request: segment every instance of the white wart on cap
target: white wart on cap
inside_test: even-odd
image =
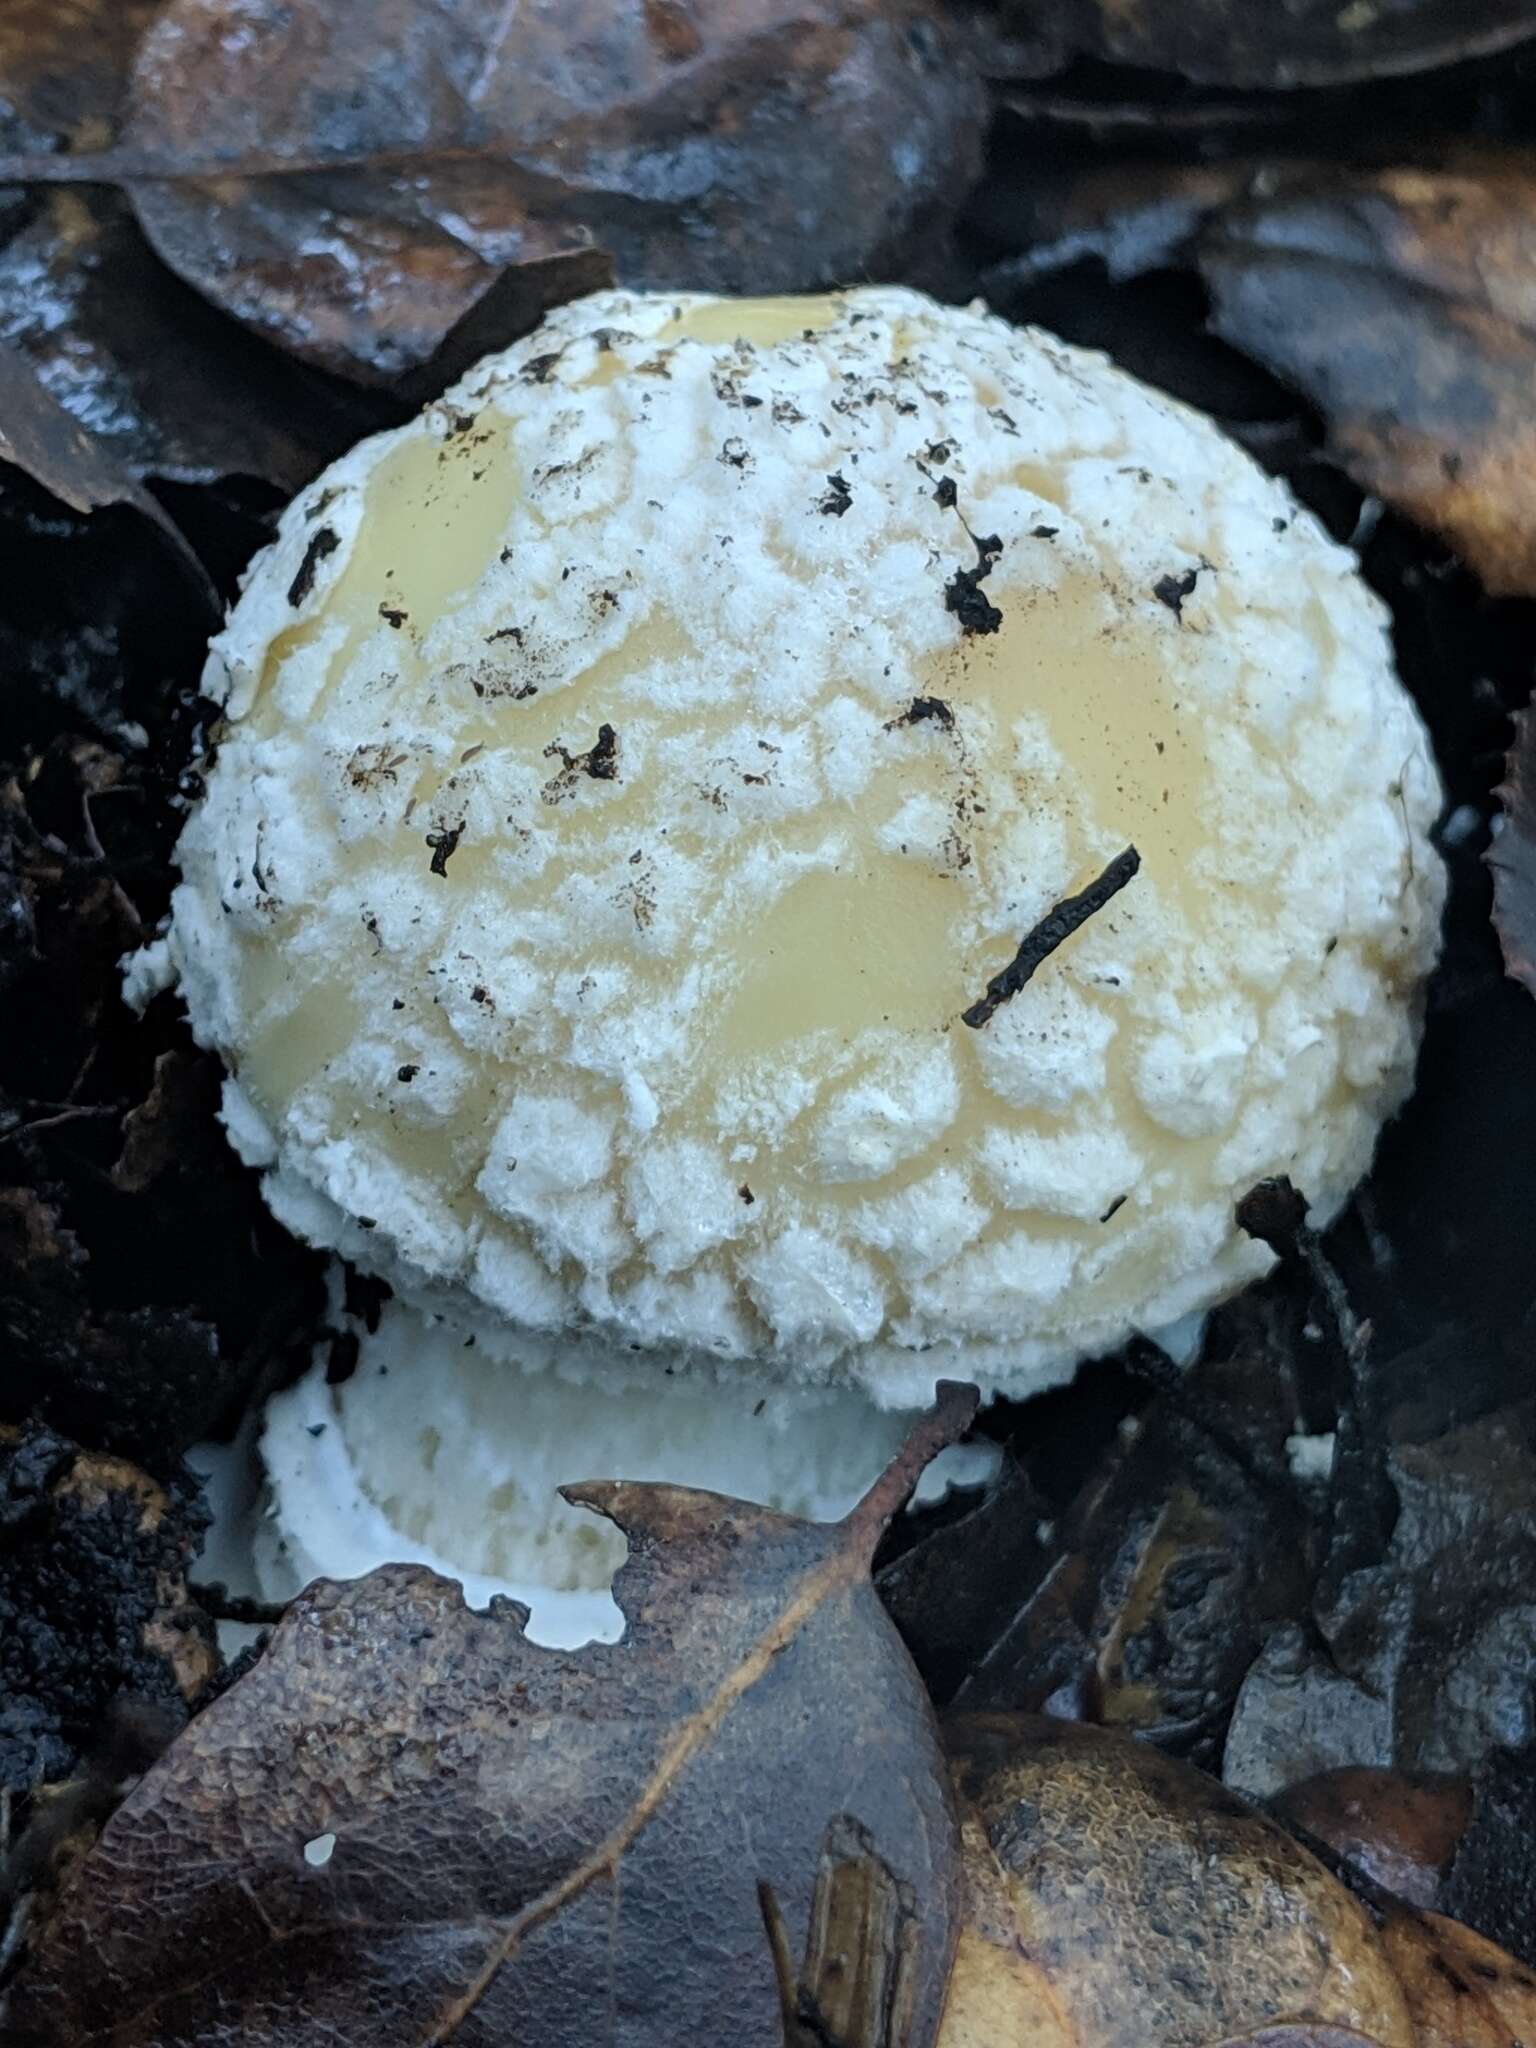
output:
[[[229,1064],[228,1124],[282,1220],[519,1359],[660,1360],[862,1386],[887,1405],[918,1403],[939,1374],[1022,1392],[1126,1336],[1210,1304],[1268,1262],[1233,1226],[1234,1201],[1261,1175],[1288,1173],[1325,1216],[1343,1199],[1412,1078],[1418,989],[1435,956],[1443,873],[1427,838],[1439,795],[1422,727],[1392,668],[1384,615],[1347,554],[1208,422],[1083,352],[902,290],[872,288],[818,301],[730,302],[608,293],[565,308],[410,424],[354,450],[291,506],[215,648],[207,682],[229,720],[184,839],[168,949],[197,1035]]]

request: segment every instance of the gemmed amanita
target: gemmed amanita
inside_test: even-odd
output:
[[[550,1523],[545,1481],[620,1465],[832,1511],[881,1466],[899,1423],[942,1375],[1020,1394],[1067,1375],[1077,1360],[1206,1308],[1270,1262],[1234,1225],[1234,1202],[1259,1177],[1287,1173],[1325,1219],[1339,1207],[1412,1079],[1419,988],[1435,956],[1443,874],[1428,838],[1439,790],[1421,723],[1392,669],[1384,613],[1346,552],[1209,422],[1080,349],[885,288],[758,303],[606,293],[563,308],[409,424],[359,446],[292,504],[213,651],[208,686],[228,720],[179,852],[183,873],[167,938],[130,981],[178,980],[197,1036],[228,1063],[227,1127],[289,1227],[387,1280],[397,1298],[346,1388],[312,1381],[280,1401],[271,1430],[278,1517],[316,1570],[425,1548],[506,1582],[600,1589],[613,1559]]]

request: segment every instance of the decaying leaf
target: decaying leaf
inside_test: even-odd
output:
[[[43,146],[76,150],[100,148],[113,139],[122,110],[127,78],[139,39],[155,12],[160,0],[9,0],[0,14],[0,76],[4,94],[0,104],[0,134],[7,147]]]
[[[1335,1854],[1386,1890],[1423,1909],[1440,1906],[1446,1881],[1472,1812],[1472,1790],[1468,1781],[1446,1775],[1412,1774],[1356,1766],[1322,1773],[1286,1789],[1270,1806],[1286,1822],[1327,1845]]]
[[[1132,278],[1159,267],[1187,260],[1196,230],[1223,207],[1243,198],[1260,174],[1270,191],[1286,171],[1269,160],[1245,158],[1190,164],[1132,157],[1127,160],[1030,169],[998,181],[986,196],[986,225],[1013,254],[997,267],[995,281],[1010,286],[1090,258],[1102,261],[1112,281]]]
[[[1406,2002],[1368,1911],[1300,1845],[1213,1780],[1117,1733],[1021,1715],[962,1716],[945,1724],[962,1821],[969,1894],[940,2048],[993,2048],[1018,2041],[1034,2048],[1202,2048],[1278,2024],[1350,2028],[1387,2048],[1416,2048]]]
[[[961,1517],[927,1529],[877,1572],[876,1584],[936,1703],[947,1704],[1057,1559],[1057,1545],[1041,1536],[1049,1531],[1049,1509],[1016,1459],[1007,1456],[984,1492]]]
[[[1515,1957],[1536,1968],[1536,1747],[1521,1752],[1494,1751],[1470,1779],[1356,1767],[1324,1773],[1286,1790],[1270,1803],[1272,1811],[1372,1883],[1415,1906],[1440,1913],[1507,1949]]]
[[[1520,1751],[1500,1751],[1487,1758],[1473,1779],[1471,1815],[1459,1840],[1437,1909],[1502,1945],[1536,1971],[1536,1743]]]
[[[312,389],[300,369],[238,337],[149,255],[125,202],[105,192],[64,187],[46,196],[0,250],[0,385],[4,394],[4,453],[77,510],[127,502],[169,531],[165,512],[140,485],[147,475],[193,482],[231,474],[259,476],[292,491],[367,426]],[[78,152],[109,148],[117,137],[134,52],[159,0],[15,0],[0,16],[0,145],[64,166]]]
[[[1224,211],[1200,242],[1197,262],[1213,296],[1213,330],[1304,392],[1324,413],[1335,458],[1371,491],[1450,542],[1496,596],[1536,594],[1536,167],[1522,157],[1464,172],[1384,171]]]
[[[206,606],[210,623],[217,618],[217,606],[204,572],[183,537],[152,495],[50,394],[21,352],[0,340],[0,461],[17,465],[71,508],[86,513],[108,505],[125,504],[144,515],[166,536]]]
[[[1522,2048],[1536,2033],[1536,1973],[1482,1936],[1443,1916],[1389,1903],[1377,1907],[1380,1945],[1402,1988],[1418,2048]]]
[[[1388,1765],[1412,1771],[1469,1772],[1498,1747],[1522,1747],[1536,1738],[1536,1697],[1529,1678],[1536,1661],[1536,1615],[1529,1594],[1536,1577],[1536,1402],[1527,1400],[1425,1442],[1398,1440],[1388,1446],[1387,1471],[1399,1508],[1384,1551],[1319,1592],[1312,1620],[1318,1642],[1297,1630],[1276,1631],[1243,1686],[1226,1747],[1226,1779],[1254,1796],[1268,1796],[1301,1776],[1350,1764]]]
[[[952,1718],[945,1730],[960,1808],[968,1893],[939,2048],[1146,2048],[1214,2048],[1244,2042],[1255,2048],[1517,2048],[1536,2034],[1536,1974],[1497,1944],[1440,1914],[1421,1911],[1361,1878],[1357,1896],[1298,1841],[1200,1773],[1112,1732],[1017,1714]]]
[[[26,359],[36,377],[98,454],[130,479],[153,477],[191,484],[236,475],[256,477],[292,493],[354,440],[386,421],[347,387],[337,388],[234,328],[153,257],[122,198],[107,192],[60,188],[46,196],[32,221],[0,249],[0,339]]]
[[[1237,1357],[1205,1359],[1184,1379],[1170,1369],[1170,1385],[1101,1459],[1064,1516],[1053,1520],[1021,1476],[1007,1467],[991,1496],[966,1520],[940,1529],[881,1572],[880,1586],[938,1697],[970,1712],[999,1709],[1044,1710],[1133,1729],[1183,1754],[1214,1758],[1238,1689],[1269,1628],[1306,1605],[1308,1514],[1284,1459],[1296,1407],[1278,1347],[1267,1346],[1256,1318]]]
[[[1507,758],[1505,779],[1499,791],[1503,817],[1486,857],[1494,882],[1494,916],[1508,973],[1536,994],[1536,709],[1536,705],[1516,715],[1514,741]]]
[[[1006,291],[1085,257],[1098,257],[1117,280],[1172,265],[1195,268],[1210,291],[1212,331],[1301,393],[1323,415],[1329,455],[1363,487],[1451,544],[1495,596],[1536,594],[1536,164],[1531,151],[1451,151],[1421,165],[1339,167],[1310,158],[1241,158],[1206,165],[1144,160],[1056,171],[1021,183],[1008,206],[993,198],[990,221],[1015,253],[997,268],[997,286]]]
[[[1341,7],[1336,0],[1292,0],[1283,8],[1253,6],[1238,0],[1003,0],[1003,23],[1021,36],[1049,32],[1059,52],[1073,52],[1145,70],[1176,73],[1190,80],[1242,87],[1289,87],[1412,71],[1506,48],[1536,33],[1536,11],[1527,0],[1360,0]]]
[[[933,2041],[955,1931],[957,1846],[932,1711],[867,1576],[874,1545],[927,1459],[969,1421],[975,1394],[951,1388],[887,1474],[843,1524],[815,1526],[685,1489],[593,1482],[569,1493],[623,1528],[632,1548],[614,1586],[628,1626],[621,1642],[562,1653],[530,1645],[513,1602],[472,1613],[455,1585],[419,1567],[392,1566],[344,1587],[321,1581],[294,1603],[258,1665],[200,1716],[118,1810],[43,1938],[15,1993],[12,2039],[29,2044],[142,2044],[230,2037],[293,2048],[415,2041],[669,2044],[718,2039],[722,2014],[739,2048],[782,2040],[780,2003],[756,1888],[769,1885],[794,1936],[805,1927],[824,1830],[837,1813],[859,1823],[913,1903],[910,2048]]]
[[[299,356],[365,381],[390,381],[420,365],[503,271],[570,258],[576,292],[594,242],[611,251],[624,283],[748,292],[795,290],[861,275],[928,214],[957,200],[978,159],[983,105],[978,77],[959,57],[959,30],[924,0],[738,0],[705,9],[687,0],[580,0],[557,11],[470,0],[451,9],[377,0],[170,0],[141,48],[122,164],[101,163],[102,176],[132,175],[139,217],[163,259],[219,305]]]

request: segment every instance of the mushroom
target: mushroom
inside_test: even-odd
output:
[[[442,1321],[390,1302],[362,1338],[356,1371],[334,1384],[321,1366],[267,1404],[261,1441],[269,1511],[251,1529],[255,1583],[269,1597],[286,1600],[316,1577],[356,1578],[386,1560],[410,1559],[461,1581],[472,1605],[505,1593],[529,1605],[532,1639],[559,1647],[619,1638],[624,1618],[609,1588],[627,1546],[615,1524],[564,1502],[557,1488],[580,1478],[617,1474],[638,1481],[679,1479],[723,1496],[769,1502],[782,1512],[824,1522],[844,1516],[895,1453],[911,1425],[910,1415],[874,1409],[857,1388],[770,1389],[746,1375],[669,1375],[662,1360],[597,1388],[556,1371],[518,1372]],[[987,1477],[995,1461],[989,1444],[951,1447],[922,1475],[916,1497],[927,1501]]]
[[[226,1127],[289,1228],[387,1282],[395,1299],[350,1383],[290,1394],[271,1424],[278,1518],[315,1569],[338,1568],[309,1511],[340,1457],[375,1532],[346,1553],[441,1546],[461,1571],[518,1581],[552,1526],[526,1480],[615,1466],[821,1508],[855,1493],[938,1377],[1019,1395],[1068,1376],[1080,1359],[1196,1314],[1266,1269],[1273,1255],[1235,1228],[1234,1203],[1261,1176],[1285,1173],[1330,1218],[1412,1084],[1422,983],[1436,955],[1444,876],[1428,836],[1440,794],[1423,728],[1392,667],[1385,615],[1346,550],[1208,421],[1081,349],[898,288],[747,302],[609,292],[564,307],[401,429],[367,440],[294,501],[212,651],[206,688],[225,708],[216,761],[183,833],[170,929],[133,985],[177,979],[197,1038],[227,1062]],[[461,1420],[450,1458],[417,1454],[437,1403]]]

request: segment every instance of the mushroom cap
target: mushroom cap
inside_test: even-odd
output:
[[[1208,421],[1086,352],[899,288],[797,302],[604,293],[565,307],[401,428],[355,448],[291,505],[211,653],[206,687],[226,712],[215,761],[184,833],[167,951],[197,1035],[229,1064],[226,1123],[282,1220],[499,1352],[613,1376],[639,1356],[803,1383],[858,1383],[884,1405],[917,1405],[940,1375],[1021,1393],[1127,1336],[1205,1308],[1270,1262],[1233,1224],[1234,1202],[1261,1176],[1288,1173],[1326,1219],[1367,1166],[1379,1126],[1410,1089],[1421,984],[1436,955],[1444,874],[1427,837],[1440,796],[1424,730],[1392,666],[1384,610],[1319,524]]]

